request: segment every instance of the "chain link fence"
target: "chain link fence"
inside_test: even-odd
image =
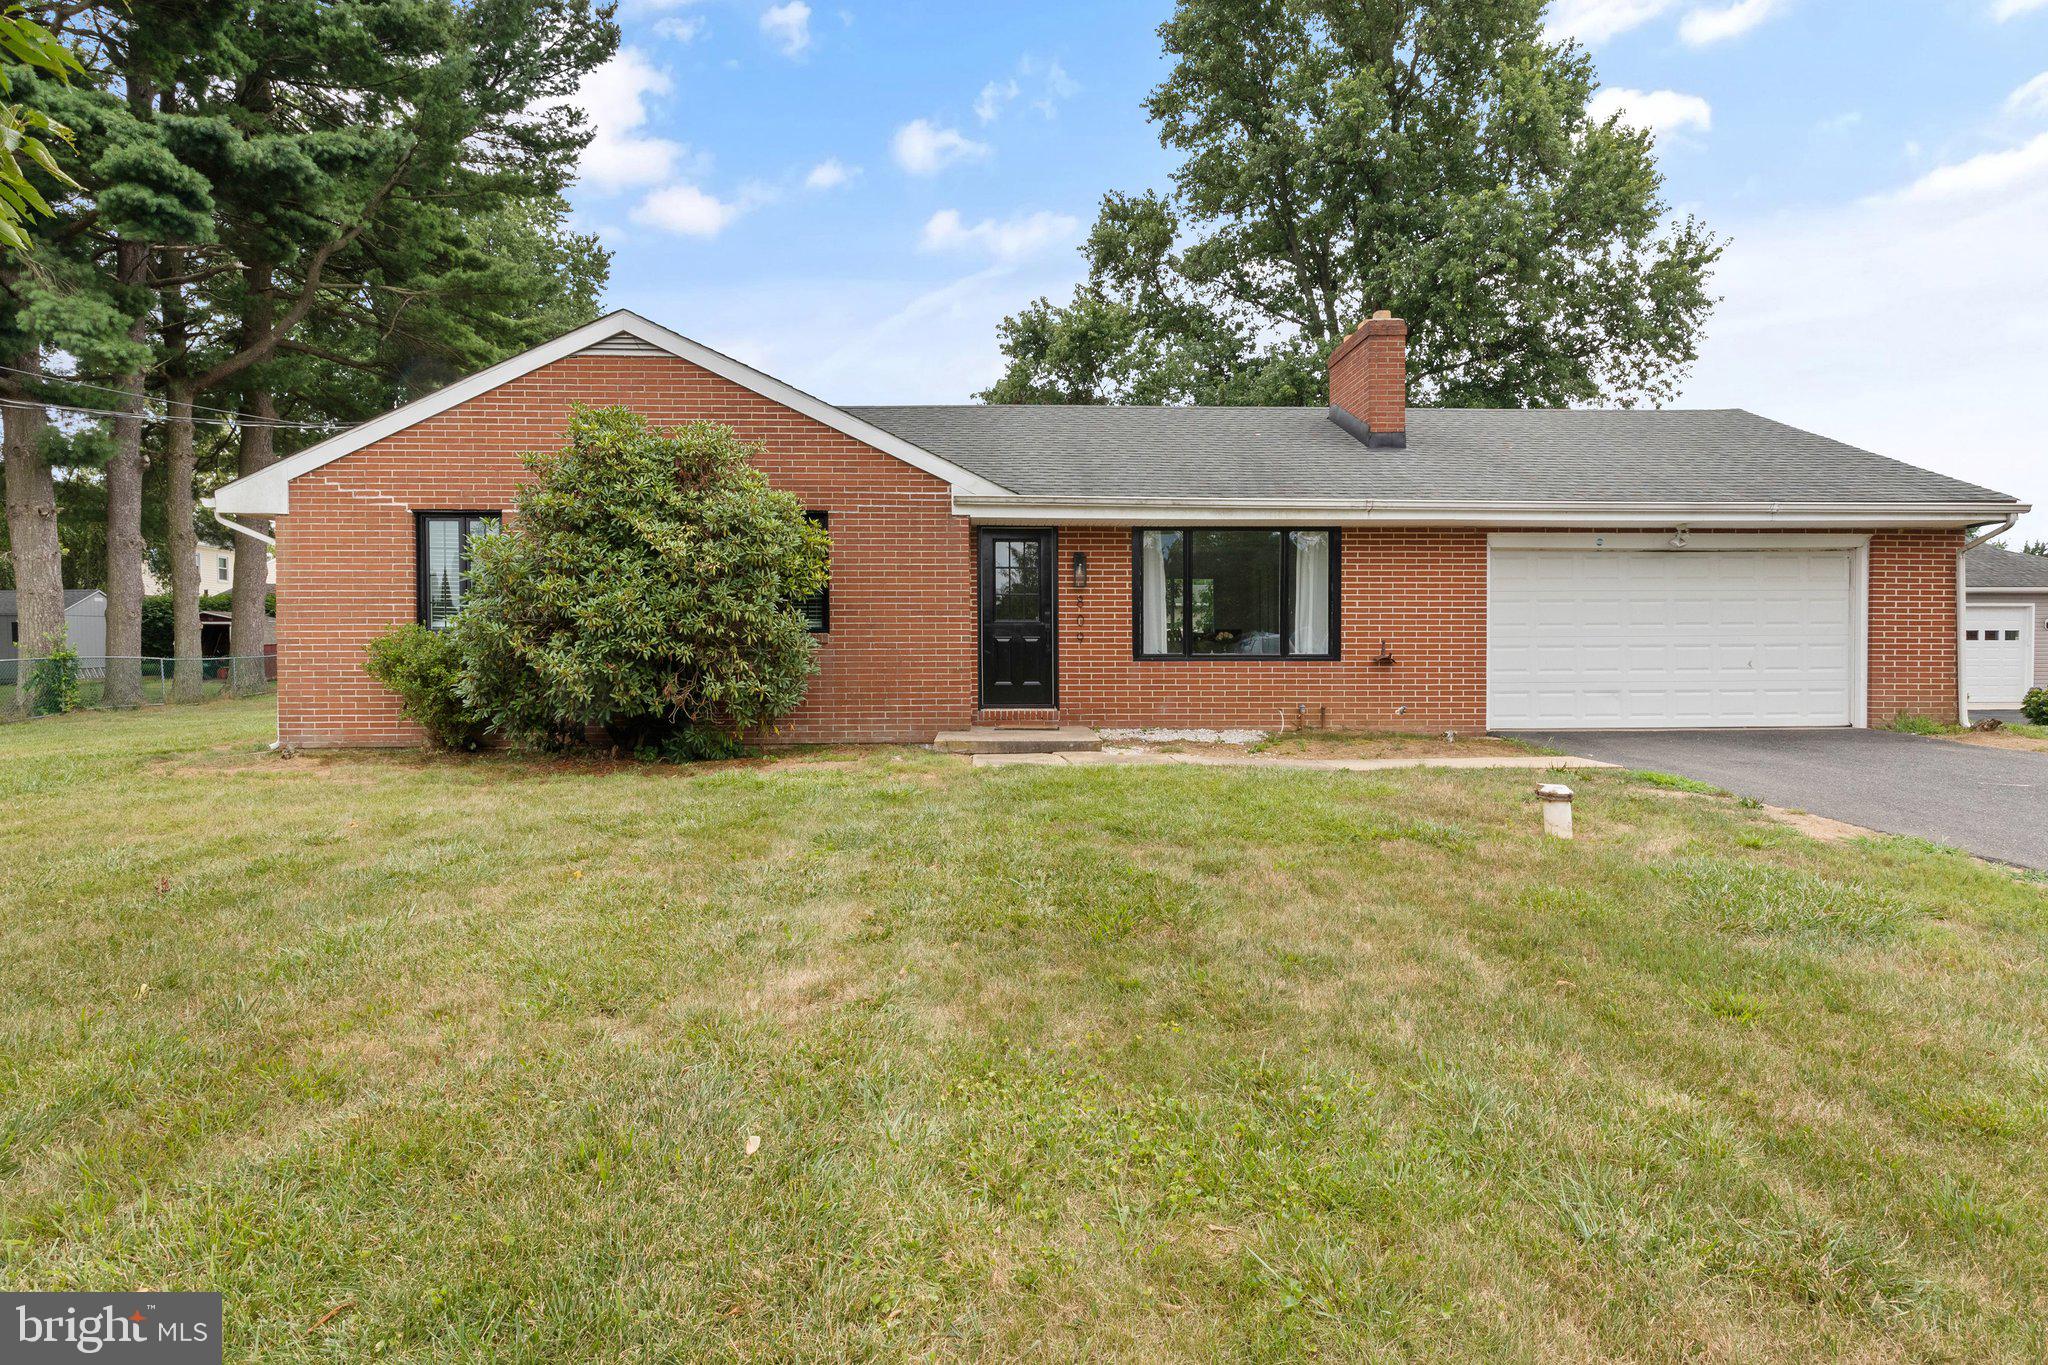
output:
[[[0,721],[22,720],[74,711],[168,705],[274,693],[277,676],[276,654],[253,656],[224,656],[182,660],[166,657],[0,658]]]

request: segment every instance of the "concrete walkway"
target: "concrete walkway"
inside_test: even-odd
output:
[[[1147,752],[1107,749],[1099,751],[1031,754],[975,754],[971,759],[973,766],[1099,766],[1108,765],[1153,766],[1179,765],[1209,767],[1362,772],[1424,768],[1463,770],[1505,769],[1536,770],[1613,768],[1616,764],[1588,758],[1509,755],[1465,757],[1420,757],[1376,759],[1271,757],[1256,755],[1214,755],[1185,752]]]

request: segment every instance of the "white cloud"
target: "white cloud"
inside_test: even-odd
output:
[[[704,32],[707,21],[701,16],[669,17],[658,20],[654,25],[655,35],[671,41],[683,43],[692,42]]]
[[[994,122],[1008,105],[1032,91],[1029,106],[1049,119],[1056,117],[1059,105],[1079,93],[1080,87],[1057,59],[1043,64],[1027,53],[1020,58],[1012,75],[986,82],[974,103],[976,118],[984,125]]]
[[[787,0],[787,2],[773,5],[763,12],[760,19],[761,31],[773,42],[784,55],[793,58],[802,55],[811,45],[810,21],[812,13],[810,6],[802,0]]]
[[[1703,132],[1711,130],[1712,113],[1710,104],[1701,97],[1665,90],[1647,92],[1619,87],[1606,87],[1595,94],[1588,106],[1589,115],[1598,122],[1618,113],[1629,124],[1660,134],[1692,128]]]
[[[2048,114],[2048,70],[2014,89],[2005,102],[2007,112],[2019,114]]]
[[[940,127],[921,117],[899,128],[892,141],[892,152],[899,167],[911,175],[929,176],[957,163],[986,158],[993,150],[988,144],[969,139],[954,129]]]
[[[1049,119],[1056,116],[1058,105],[1079,92],[1080,87],[1066,72],[1061,64],[1055,60],[1049,64],[1045,74],[1044,94],[1032,102],[1032,107]]]
[[[1743,406],[2036,503],[2048,505],[2048,463],[2041,460],[2036,408],[2040,356],[2048,353],[2048,253],[2039,249],[2041,223],[2048,220],[2048,136],[2022,146],[1942,167],[1891,193],[1748,221],[1717,223],[1732,239],[1713,284],[1722,296],[1685,397],[1687,406]],[[2034,513],[2021,525],[2023,535],[2048,536],[2048,514]]]
[[[1039,255],[1052,247],[1074,241],[1081,225],[1073,216],[1043,210],[1002,221],[988,219],[969,225],[956,210],[947,209],[936,212],[925,224],[920,239],[921,250],[937,253],[972,252],[982,254],[999,263],[1012,263]]]
[[[1978,156],[1934,169],[1891,197],[1919,204],[1981,198],[2048,181],[2048,132],[2021,146]]]
[[[1743,36],[1783,9],[1784,0],[1735,0],[1721,8],[1697,8],[1688,13],[1681,22],[1679,32],[1683,42],[1693,46],[1701,46]]]
[[[582,109],[595,134],[580,157],[581,178],[592,187],[604,192],[658,183],[670,177],[686,150],[682,143],[641,132],[648,119],[647,97],[668,94],[673,86],[668,74],[651,64],[639,50],[627,46],[584,79],[576,95],[563,102]]]
[[[1995,0],[1992,9],[1992,17],[1998,21],[2003,22],[2044,7],[2048,7],[2048,0]]]
[[[1556,0],[1549,8],[1546,19],[1545,36],[1553,41],[1572,38],[1586,44],[1595,44],[1647,23],[1672,8],[1674,0]]]
[[[844,185],[860,173],[858,167],[849,168],[836,158],[829,158],[814,166],[806,175],[804,183],[807,189],[823,191],[837,188]]]
[[[757,190],[747,190],[734,200],[723,200],[692,184],[680,183],[651,192],[631,214],[634,222],[680,235],[707,238],[715,237],[740,216],[765,200],[765,195]]]
[[[1012,78],[1002,81],[992,81],[985,84],[973,107],[978,120],[984,124],[992,123],[999,115],[1004,105],[1013,100],[1022,92],[1017,79]]]

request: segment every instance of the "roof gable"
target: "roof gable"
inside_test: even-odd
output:
[[[261,471],[226,484],[208,502],[217,511],[233,515],[274,516],[288,514],[290,481],[561,359],[583,353],[621,355],[671,355],[702,368],[942,480],[962,494],[1001,495],[1005,488],[908,440],[627,310],[621,310],[338,434]]]

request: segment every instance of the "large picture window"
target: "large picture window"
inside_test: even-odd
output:
[[[1336,658],[1335,602],[1337,533],[1334,529],[1298,530],[1232,528],[1141,530],[1135,534],[1136,652],[1140,657]]]
[[[471,542],[474,537],[499,533],[502,522],[497,512],[420,513],[417,532],[418,620],[436,630],[446,626],[461,608],[466,597],[471,573]]]

